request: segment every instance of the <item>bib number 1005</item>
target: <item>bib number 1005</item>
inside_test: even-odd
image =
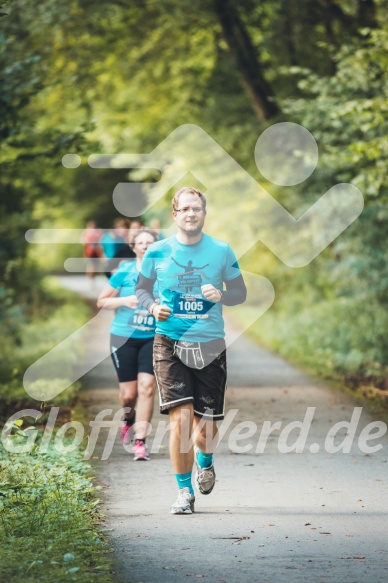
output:
[[[195,312],[202,311],[203,309],[203,301],[201,300],[181,300],[177,303],[179,304],[179,308],[182,312],[184,311],[188,312],[189,311]]]

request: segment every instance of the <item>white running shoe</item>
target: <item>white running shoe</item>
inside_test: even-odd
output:
[[[178,497],[175,503],[171,506],[170,510],[171,514],[189,514],[194,513],[194,506],[195,498],[194,494],[191,494],[189,488],[186,487],[179,489]]]
[[[198,448],[195,448],[195,454],[196,470],[195,481],[198,488],[201,494],[207,495],[211,493],[214,487],[215,483],[216,476],[214,468],[214,464],[207,468],[201,468],[199,465],[197,460]]]

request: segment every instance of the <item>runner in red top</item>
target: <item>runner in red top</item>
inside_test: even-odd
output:
[[[82,235],[83,251],[84,257],[88,259],[86,271],[89,278],[94,278],[98,270],[98,260],[102,255],[99,243],[101,236],[100,230],[97,227],[96,221],[93,220],[89,220]]]

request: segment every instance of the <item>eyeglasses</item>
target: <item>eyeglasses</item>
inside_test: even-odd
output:
[[[195,214],[199,214],[204,211],[203,207],[185,207],[181,209],[175,209],[175,212],[182,213],[183,215],[188,213],[192,210]]]

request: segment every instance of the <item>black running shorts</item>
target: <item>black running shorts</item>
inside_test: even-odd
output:
[[[136,339],[132,338],[126,339],[123,337],[111,334],[110,343],[112,360],[116,370],[119,382],[128,382],[137,380],[138,373],[146,373],[154,375],[152,358],[153,348],[153,338],[147,339]]]
[[[169,410],[185,403],[193,402],[195,415],[207,419],[220,420],[224,419],[224,404],[226,385],[226,355],[225,342],[223,338],[207,342],[185,342],[173,340],[163,335],[156,334],[154,341],[154,370],[159,392],[161,413],[167,414]]]

